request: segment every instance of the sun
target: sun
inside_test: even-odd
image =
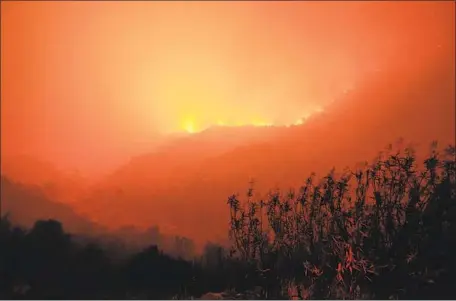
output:
[[[185,122],[184,127],[185,131],[186,131],[191,134],[195,132],[194,122],[189,120]]]

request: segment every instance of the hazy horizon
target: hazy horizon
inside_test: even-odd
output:
[[[200,131],[212,125],[264,124],[291,124],[318,108],[325,108],[328,104],[341,99],[347,91],[355,90],[398,65],[415,70],[420,65],[433,64],[439,58],[451,56],[454,51],[454,2],[210,2],[202,4],[195,2],[2,2],[2,52],[1,131],[2,155],[27,154],[47,160],[65,170],[78,170],[86,176],[103,174],[127,162],[133,156],[149,152],[161,138],[171,132]]]
[[[132,226],[145,229],[153,225],[202,241],[226,237],[226,198],[233,193],[243,192],[252,178],[256,179],[258,193],[264,195],[269,189],[299,187],[312,171],[322,175],[334,166],[339,170],[370,160],[385,146],[401,137],[425,151],[432,140],[439,140],[442,146],[455,141],[454,2],[82,2],[2,2],[1,21],[1,140],[2,174],[15,181],[38,186],[50,200],[66,204],[76,213],[109,228]],[[206,211],[206,220],[198,221],[198,210]],[[216,124],[233,128],[218,128],[204,131]],[[308,123],[300,119],[311,116]]]
[[[0,1],[1,43],[0,299],[356,299],[455,299],[454,276],[456,266],[456,184],[455,1]]]

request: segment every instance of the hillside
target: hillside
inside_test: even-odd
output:
[[[16,156],[6,156],[2,157],[1,171],[2,175],[17,183],[39,187],[46,197],[60,203],[67,204],[75,204],[86,192],[91,182],[77,172],[68,172],[58,169],[55,165],[48,161],[44,160],[28,155],[18,155]]]
[[[81,234],[94,234],[101,233],[103,228],[91,222],[86,218],[75,213],[70,206],[49,199],[43,191],[37,186],[33,186],[17,183],[2,175],[1,178],[1,211],[2,215],[7,214],[13,223],[28,228],[32,226],[38,220],[57,219],[65,223],[65,227],[71,232]]]
[[[449,61],[436,61],[426,65],[416,64],[415,68],[405,70],[399,65],[387,71],[383,71],[373,76],[301,126],[283,127],[212,128],[206,131],[177,139],[158,151],[135,158],[99,183],[87,197],[81,205],[91,217],[104,224],[114,227],[130,224],[145,228],[151,224],[160,224],[167,231],[201,239],[222,239],[226,234],[227,214],[225,208],[226,198],[232,193],[246,191],[249,181],[254,177],[256,189],[263,194],[274,187],[287,188],[300,185],[312,170],[318,173],[326,172],[335,165],[339,169],[372,159],[380,149],[402,137],[426,152],[430,142],[436,139],[446,144],[454,141],[454,111],[453,68]],[[414,72],[423,68],[429,72]],[[396,121],[407,118],[407,123]],[[323,158],[334,158],[330,163]],[[204,221],[198,218],[203,213]]]

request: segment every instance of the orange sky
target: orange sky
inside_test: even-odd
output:
[[[157,134],[184,130],[190,125],[197,131],[220,121],[226,124],[269,122],[279,124],[294,122],[317,106],[321,107],[334,100],[347,89],[355,89],[366,77],[419,53],[426,59],[439,49],[454,49],[454,2],[449,2],[257,2],[138,2],[128,1],[104,2],[1,2],[1,154],[31,153],[51,160],[64,168],[77,168],[85,172],[94,172],[120,162],[129,156],[146,150]]]

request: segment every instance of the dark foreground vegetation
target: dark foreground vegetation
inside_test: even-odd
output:
[[[152,246],[139,253],[119,258],[111,257],[109,251],[96,244],[77,244],[57,220],[37,221],[32,229],[26,230],[13,226],[6,216],[2,217],[0,228],[0,298],[86,299],[183,298],[198,297],[209,291],[227,291],[226,298],[365,299],[456,299],[456,149],[452,146],[439,153],[434,148],[424,162],[417,162],[416,157],[410,149],[384,154],[371,164],[354,171],[346,171],[338,175],[333,171],[318,182],[311,175],[300,190],[286,193],[274,192],[265,200],[253,200],[253,190],[249,189],[244,202],[236,196],[229,197],[231,250],[208,244],[203,255],[190,261],[168,256]]]

